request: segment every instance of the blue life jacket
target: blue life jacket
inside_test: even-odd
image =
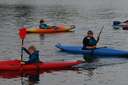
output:
[[[88,43],[88,46],[92,46],[96,45],[97,41],[93,38],[91,38]]]
[[[48,29],[50,27],[48,25],[44,23],[40,23],[39,28],[42,29]]]

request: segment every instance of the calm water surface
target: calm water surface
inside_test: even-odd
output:
[[[68,60],[81,60],[82,56],[81,55],[77,55],[62,53],[58,52],[58,49],[54,47],[55,44],[60,43],[71,44],[69,43],[78,45],[82,43],[81,39],[83,38],[87,31],[91,29],[92,30],[97,34],[98,34],[102,26],[104,25],[104,30],[102,34],[101,39],[98,45],[99,46],[106,46],[121,49],[127,50],[128,48],[128,44],[127,46],[128,40],[128,31],[118,30],[113,30],[111,26],[111,22],[114,20],[124,20],[128,18],[128,7],[127,5],[128,1],[126,0],[70,0],[24,0],[26,1],[18,0],[1,0],[0,3],[0,55],[0,59],[16,59],[20,58],[20,40],[18,36],[18,29],[23,26],[28,27],[36,27],[40,24],[38,23],[41,18],[43,18],[47,19],[47,23],[51,25],[66,24],[76,25],[76,31],[72,33],[61,33],[57,34],[45,35],[32,34],[28,35],[25,41],[25,46],[29,46],[31,44],[35,45],[40,51],[41,60],[49,61]],[[126,63],[124,64],[120,64],[109,66],[105,66],[98,68],[94,70],[83,70],[78,72],[76,71],[64,71],[45,73],[41,74],[39,83],[35,85],[128,85],[128,64]],[[21,85],[21,79],[20,77],[18,78],[14,78],[8,79],[4,78],[0,78],[0,85]],[[27,78],[24,78],[25,85],[28,85]],[[104,62],[104,59],[99,60]],[[112,59],[106,59],[108,61]],[[116,59],[113,61],[116,62]],[[26,56],[25,59],[27,59]],[[9,2],[8,4],[6,3]]]

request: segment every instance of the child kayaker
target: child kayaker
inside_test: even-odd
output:
[[[32,45],[33,46],[31,46],[27,49],[24,47],[22,47],[22,51],[23,49],[29,56],[29,60],[24,62],[26,63],[24,64],[28,64],[39,63],[40,61],[39,56],[39,52],[40,51],[36,50],[36,47]]]
[[[39,28],[42,29],[48,29],[49,27],[50,26],[46,24],[43,18],[42,20],[41,18]]]
[[[96,48],[97,41],[94,37],[93,33],[90,29],[87,33],[87,35],[83,40],[83,50]]]

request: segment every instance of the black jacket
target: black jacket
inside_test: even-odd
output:
[[[83,49],[86,49],[87,46],[95,46],[97,43],[96,39],[93,37],[91,38],[87,36],[87,38],[86,36],[83,40]]]

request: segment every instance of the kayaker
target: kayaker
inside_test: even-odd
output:
[[[26,63],[25,64],[40,63],[38,62],[40,62],[39,57],[39,52],[40,51],[36,50],[35,46],[31,46],[27,49],[24,47],[22,47],[22,51],[23,49],[29,56],[29,60],[24,62]]]
[[[93,55],[94,50],[96,47],[97,41],[94,37],[93,33],[90,29],[87,33],[87,35],[83,40],[83,48],[81,49],[86,50],[90,49],[90,54],[83,54],[83,58],[86,62],[90,63],[95,61],[96,59]]]
[[[50,26],[46,24],[43,18],[42,20],[41,18],[39,28],[42,29],[48,29],[49,27]]]
[[[93,33],[90,29],[87,33],[87,35],[83,40],[83,49],[82,47],[83,50],[96,48],[97,41],[94,37]]]

